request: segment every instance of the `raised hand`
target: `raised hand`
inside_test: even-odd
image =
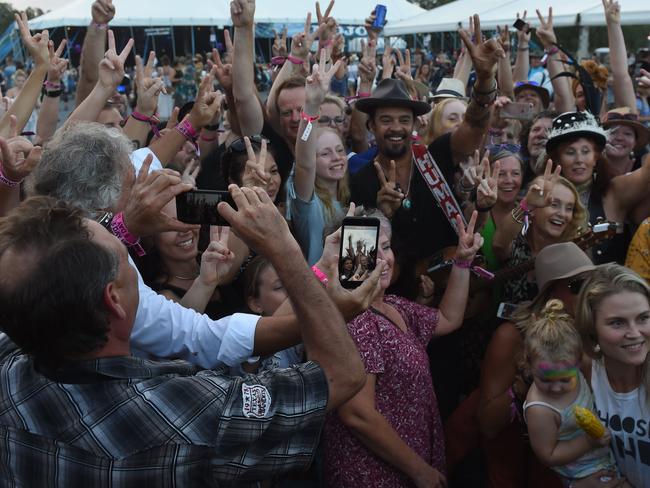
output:
[[[553,25],[553,16],[552,7],[549,7],[548,16],[545,20],[541,13],[537,8],[536,12],[540,22],[540,26],[536,28],[535,32],[537,36],[540,40],[545,49],[549,48],[553,45],[556,44],[557,40],[554,30]]]
[[[387,176],[379,162],[373,162],[377,172],[380,184],[380,188],[377,194],[377,206],[389,219],[393,216],[395,212],[400,206],[405,196],[401,191],[397,189],[396,178],[396,169],[395,162],[391,159],[388,174]]]
[[[474,29],[474,41],[464,30],[460,29],[459,33],[471,58],[478,79],[484,80],[493,78],[496,72],[498,60],[506,57],[505,53],[496,40],[492,38],[483,41],[480,26],[480,20],[478,15],[473,15]]]
[[[383,69],[382,74],[382,79],[386,79],[391,78],[395,67],[395,60],[392,54],[392,48],[389,44],[385,44],[384,51],[382,58],[382,65]]]
[[[266,172],[267,143],[265,139],[262,139],[259,155],[256,157],[249,138],[248,137],[244,137],[245,144],[248,157],[242,179],[242,187],[256,187],[265,188],[269,181],[270,177]]]
[[[621,19],[620,12],[620,6],[617,0],[602,0],[603,5],[606,19],[608,24],[613,23],[620,23]]]
[[[136,111],[144,115],[149,116],[153,115],[156,111],[158,100],[158,95],[162,92],[166,92],[162,78],[152,78],[153,69],[155,57],[155,52],[151,51],[148,57],[146,65],[143,65],[141,56],[136,56],[136,60],[135,69],[136,77],[135,81],[137,97],[137,102]]]
[[[19,16],[18,12],[14,15],[20,34],[23,43],[37,66],[48,66],[50,61],[48,44],[49,46],[49,35],[48,30],[44,30],[39,34],[31,35],[28,23],[28,19],[25,12],[21,12]]]
[[[184,232],[198,228],[198,226],[184,223],[165,214],[162,209],[179,194],[192,189],[191,185],[182,183],[180,175],[176,172],[168,169],[149,173],[149,169],[153,160],[151,153],[144,160],[133,187],[130,192],[128,201],[124,209],[124,216],[125,224],[131,233],[139,237],[149,236],[160,232],[171,231]]]
[[[526,30],[525,28],[521,30],[517,30],[518,46],[522,47],[523,45],[528,46],[530,40],[531,34],[530,29]],[[521,18],[522,21],[526,22],[527,12],[525,9]],[[519,14],[517,11],[516,18],[521,19]]]
[[[305,86],[306,96],[306,106],[309,107],[310,113],[316,113],[329,90],[331,80],[343,61],[339,60],[327,70],[326,67],[327,53],[326,49],[321,49],[320,54],[320,62],[312,65],[312,74],[307,77]]]
[[[112,3],[112,0],[97,0],[93,2],[91,9],[91,14],[93,23],[98,24],[107,24],[114,18],[115,14],[115,8]]]
[[[206,249],[201,256],[201,260],[200,271],[198,279],[207,287],[216,287],[219,283],[219,278],[228,275],[233,264],[235,255],[227,246],[230,228],[226,226],[210,226],[210,242]]]
[[[474,151],[474,156],[468,156],[466,162],[461,162],[460,166],[463,171],[463,174],[461,180],[461,185],[465,191],[469,191],[478,185],[483,174],[483,166],[480,164],[481,160],[478,149]]]
[[[311,29],[311,21],[312,15],[309,11],[305,23],[304,31],[293,36],[291,47],[291,55],[301,59],[306,63],[308,61],[311,47],[315,39],[321,34],[325,27],[326,26],[320,25],[316,31],[312,32]]]
[[[214,64],[214,73],[217,80],[223,89],[229,93],[232,89],[232,63],[223,63],[219,51],[213,48],[212,53],[212,61]],[[233,46],[228,29],[224,29],[224,41],[226,49],[226,59],[232,60]]]
[[[48,45],[49,57],[49,64],[47,80],[52,83],[58,83],[60,80],[68,65],[68,60],[61,57],[67,41],[63,39],[55,52],[53,41],[49,41]]]
[[[255,0],[231,0],[230,5],[231,17],[234,27],[248,27],[252,26],[254,22],[255,4]]]
[[[376,60],[376,41],[371,39],[366,45],[365,40],[361,40],[362,56],[358,66],[358,71],[361,79],[361,83],[373,83],[377,73]]]
[[[280,37],[275,29],[273,29],[274,37],[274,41],[272,47],[272,52],[273,56],[286,57],[287,55],[287,35],[288,31],[286,26],[285,26],[282,33],[282,36]]]
[[[490,171],[489,159],[486,153],[482,161],[483,171],[483,175],[479,182],[477,190],[477,196],[476,203],[478,207],[485,208],[489,208],[495,205],[498,197],[497,182],[500,169],[500,161],[496,161],[493,166],[492,171]]]
[[[120,53],[117,54],[114,34],[112,30],[108,30],[108,50],[106,51],[104,59],[102,59],[98,66],[99,82],[104,88],[112,94],[117,87],[121,82],[124,76],[124,64],[130,53],[134,43],[133,39],[130,39]]]
[[[373,27],[373,24],[376,19],[376,12],[374,8],[369,17],[366,18],[364,24],[368,37],[369,42],[373,41],[377,42],[380,33],[382,29]]]
[[[500,46],[503,50],[506,53],[510,52],[510,34],[508,25],[504,25],[503,28],[497,25],[498,35],[499,33],[498,41]]]
[[[337,30],[337,24],[335,19],[330,16],[331,11],[334,5],[334,0],[330,0],[327,8],[324,14],[321,13],[320,3],[316,0],[316,5],[317,21],[319,28],[322,26],[320,37],[320,42],[322,43],[329,40],[333,38]]]
[[[208,124],[216,118],[220,110],[224,96],[221,91],[213,91],[214,75],[216,71],[216,66],[214,66],[207,76],[201,81],[195,102],[189,115],[190,121],[194,129],[198,130],[202,127]]]
[[[403,56],[401,50],[397,49],[395,51],[397,56],[398,66],[395,72],[396,77],[404,82],[410,95],[417,97],[417,89],[416,91],[414,80],[412,76],[410,50],[406,49]]]
[[[193,188],[196,188],[196,179],[201,169],[200,163],[198,159],[192,159],[186,166],[182,174],[181,178],[181,182],[192,185]]]
[[[2,157],[1,165],[4,174],[10,181],[17,182],[21,181],[32,172],[40,161],[43,149],[39,146],[34,146],[30,141],[23,137],[17,136],[17,123],[15,115],[10,115],[9,139],[0,138],[0,153]]]
[[[552,191],[556,184],[559,178],[562,166],[558,165],[553,172],[553,162],[549,159],[547,162],[541,183],[536,182],[530,186],[525,198],[527,204],[531,209],[544,207],[550,205],[552,201]]]
[[[474,210],[466,228],[462,219],[458,214],[456,217],[457,226],[459,238],[458,244],[455,252],[454,259],[458,261],[473,261],[477,253],[483,244],[483,238],[478,232],[474,233],[478,213]]]

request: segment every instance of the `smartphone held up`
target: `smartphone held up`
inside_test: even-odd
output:
[[[177,218],[182,222],[192,224],[200,224],[226,226],[230,225],[219,213],[217,209],[218,204],[222,201],[229,203],[232,207],[236,209],[234,201],[228,191],[200,190],[192,190],[180,194],[176,196],[176,200]]]
[[[343,220],[339,263],[339,277],[341,284],[344,288],[355,288],[361,285],[369,276],[375,268],[377,260],[378,243],[380,223],[378,219],[373,217],[347,217]]]

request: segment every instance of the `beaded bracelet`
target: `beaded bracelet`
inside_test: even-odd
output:
[[[0,164],[0,183],[1,183],[8,187],[12,188],[17,186],[23,182],[24,178],[18,181],[13,180],[7,177],[4,173],[4,169],[1,163]]]

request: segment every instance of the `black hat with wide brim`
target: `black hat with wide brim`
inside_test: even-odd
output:
[[[379,107],[402,107],[411,109],[415,116],[424,115],[431,110],[429,103],[412,100],[409,95],[405,85],[401,80],[391,79],[384,79],[378,84],[370,97],[359,99],[355,104],[355,108],[360,111],[369,114]]]
[[[600,126],[598,122],[592,114],[588,112],[567,112],[560,115],[553,120],[546,144],[546,152],[549,153],[559,145],[564,142],[574,141],[580,138],[585,138],[593,140],[599,150],[604,150],[607,141],[608,131]]]

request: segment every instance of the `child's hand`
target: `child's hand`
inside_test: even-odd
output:
[[[606,447],[610,445],[611,439],[611,434],[609,429],[605,429],[605,433],[602,437],[598,438],[594,438],[588,435],[587,436],[591,445],[595,448]]]

